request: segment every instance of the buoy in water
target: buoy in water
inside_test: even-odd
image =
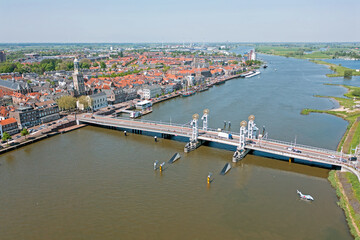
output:
[[[157,136],[154,136],[154,139],[156,143],[157,141]]]
[[[210,184],[211,182],[212,173],[210,171],[207,177],[207,183]]]
[[[159,169],[161,173],[162,169],[163,171],[164,169],[165,162],[161,163]]]
[[[125,131],[124,130],[124,135],[127,136],[127,132]]]
[[[156,170],[157,169],[158,161],[157,159],[154,163],[154,170]]]

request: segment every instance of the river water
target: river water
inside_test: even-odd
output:
[[[232,152],[203,146],[188,154],[183,153],[184,143],[162,139],[156,144],[151,137],[131,134],[126,137],[118,131],[94,127],[88,127],[66,134],[57,136],[2,155],[0,162],[0,201],[1,205],[0,226],[0,239],[246,239],[352,239],[342,211],[337,205],[337,196],[327,180],[328,170],[251,155],[233,166],[232,170],[224,177],[218,174],[225,163],[231,161]],[[155,105],[153,113],[143,118],[184,123],[189,121],[193,113],[201,113],[204,108],[210,108],[210,128],[223,127],[223,120],[232,122],[232,131],[238,131],[240,122],[251,114],[255,115],[258,126],[265,126],[270,138],[292,141],[296,136],[299,143],[335,149],[346,128],[346,122],[341,119],[322,114],[300,115],[301,108],[306,107],[325,109],[337,106],[327,99],[313,98],[313,94],[328,95],[341,95],[345,90],[339,87],[322,85],[330,80],[324,76],[330,71],[325,67],[301,60],[271,56],[260,56],[270,64],[259,77],[248,79],[235,79],[188,98],[179,98]],[[153,170],[153,160],[166,161],[176,152],[181,153],[182,158],[172,165],[167,165],[162,173]],[[316,200],[311,203],[300,200],[296,194],[296,189],[312,195]],[[209,171],[214,173],[214,180],[209,187],[205,179]],[[343,83],[343,79],[337,78],[332,82]]]

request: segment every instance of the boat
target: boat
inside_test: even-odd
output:
[[[187,92],[183,92],[182,97],[188,97],[193,95],[197,92],[191,91],[185,91]]]
[[[314,201],[314,199],[311,195],[307,195],[303,194],[298,190],[297,189],[297,194],[299,194],[300,198],[305,200]]]
[[[202,92],[207,90],[210,88],[206,86],[204,87],[203,87],[197,90],[198,92]]]
[[[220,80],[220,81],[215,82],[215,86],[216,85],[224,84],[226,82],[224,80]]]
[[[263,67],[264,69],[268,67],[268,65],[264,64]]]
[[[258,70],[254,70],[256,71],[252,71],[252,73],[245,76],[245,78],[248,78],[253,77],[260,74],[260,71]]]

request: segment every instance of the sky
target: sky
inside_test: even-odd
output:
[[[230,42],[360,42],[360,16],[358,12],[360,8],[360,0],[257,0],[121,0],[0,0],[1,21],[0,26],[0,43],[61,42],[59,43],[90,42],[128,43],[137,42]]]

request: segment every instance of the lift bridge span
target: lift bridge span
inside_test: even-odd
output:
[[[232,161],[236,162],[242,159],[248,152],[253,151],[272,157],[289,160],[289,162],[298,161],[307,164],[324,166],[334,168],[342,169],[353,172],[360,181],[360,175],[353,162],[348,159],[352,156],[337,151],[309,146],[302,145],[281,141],[269,139],[258,133],[258,129],[254,121],[255,117],[251,115],[248,122],[242,121],[240,125],[240,133],[229,132],[225,132],[221,135],[218,130],[208,128],[208,115],[209,111],[206,109],[202,117],[203,127],[198,127],[199,118],[199,114],[194,114],[192,121],[186,124],[178,124],[155,121],[141,120],[136,120],[124,118],[118,118],[88,114],[77,115],[76,120],[78,124],[82,123],[116,129],[141,134],[145,134],[158,136],[169,139],[180,137],[189,140],[184,149],[185,153],[194,150],[204,143],[217,143],[228,147],[226,149],[234,149],[235,152]]]

